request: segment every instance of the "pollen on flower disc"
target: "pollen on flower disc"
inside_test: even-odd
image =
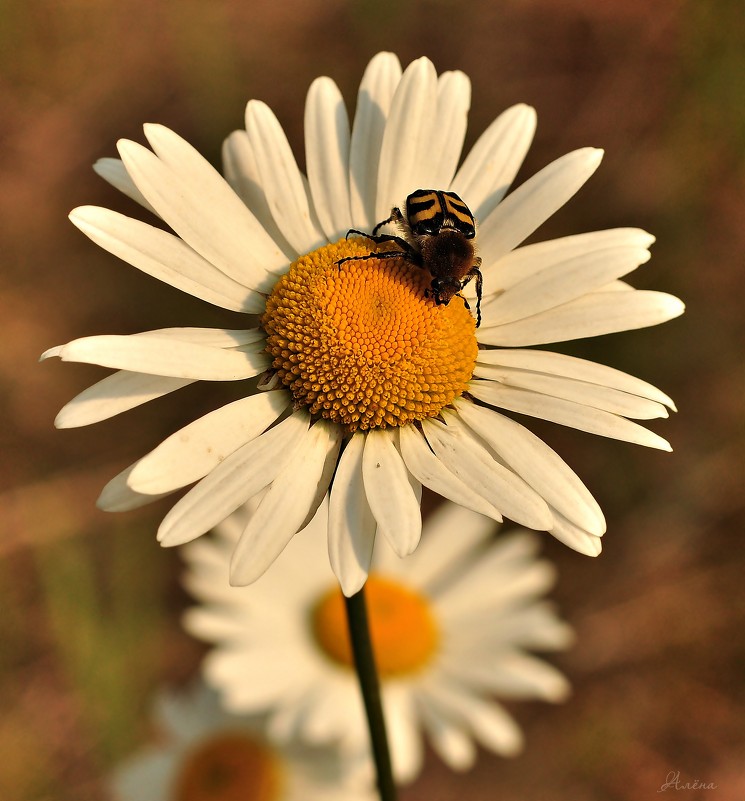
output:
[[[186,758],[180,773],[174,783],[173,801],[278,801],[281,797],[282,774],[280,759],[270,748],[241,732],[235,731],[218,735],[196,747]]]
[[[370,631],[378,672],[383,679],[415,673],[429,664],[437,649],[439,638],[439,631],[428,599],[409,588],[398,583],[372,574],[365,585]],[[319,600],[312,612],[312,627],[317,642],[322,650],[331,660],[350,668],[354,665],[347,627],[345,606],[341,592],[335,587]]]
[[[432,298],[424,297],[432,279],[428,271],[399,257],[353,260],[337,264],[342,258],[371,254],[371,243],[361,237],[330,244],[298,259],[274,287],[262,319],[274,370],[290,391],[296,404],[352,430],[403,425],[434,416],[464,392],[473,372],[477,354],[474,319],[459,296],[446,305],[437,306]]]

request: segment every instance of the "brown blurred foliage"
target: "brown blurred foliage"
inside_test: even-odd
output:
[[[675,445],[672,456],[545,425],[539,431],[585,479],[607,512],[609,527],[603,556],[591,561],[546,538],[546,554],[560,565],[559,602],[579,634],[576,649],[559,661],[576,690],[564,706],[521,705],[514,710],[526,729],[527,752],[513,762],[482,755],[474,772],[456,777],[430,757],[425,776],[403,794],[405,801],[463,798],[639,801],[655,798],[669,771],[680,771],[681,781],[715,782],[717,790],[680,792],[687,798],[745,799],[745,556],[743,396],[743,254],[745,250],[745,28],[740,2],[525,0],[409,0],[297,2],[49,0],[7,1],[0,6],[0,227],[2,231],[0,394],[2,429],[0,577],[0,798],[15,801],[105,800],[106,773],[146,735],[148,692],[164,681],[181,681],[195,671],[200,650],[179,630],[178,617],[185,601],[178,588],[176,556],[158,549],[153,534],[161,508],[119,517],[103,515],[92,504],[107,479],[193,416],[215,404],[200,388],[88,429],[54,432],[55,411],[102,373],[97,368],[36,362],[43,349],[79,336],[179,325],[239,325],[238,320],[161,285],[94,247],[65,218],[72,207],[93,202],[132,214],[134,206],[94,176],[90,163],[114,152],[119,136],[142,140],[141,123],[155,120],[176,129],[217,164],[222,138],[241,125],[245,100],[260,97],[275,109],[302,164],[302,106],[309,82],[320,73],[335,78],[351,107],[364,65],[380,49],[394,50],[404,63],[427,54],[440,70],[462,68],[474,82],[467,147],[502,108],[522,100],[538,108],[539,130],[520,179],[571,149],[589,144],[606,148],[604,165],[580,194],[539,231],[539,238],[620,225],[643,226],[658,236],[653,259],[632,281],[680,295],[688,304],[687,316],[662,327],[574,345],[571,350],[649,379],[676,398],[680,413],[654,427]]]

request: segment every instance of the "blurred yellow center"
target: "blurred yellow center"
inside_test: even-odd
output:
[[[217,736],[201,745],[188,755],[182,769],[175,782],[172,801],[277,801],[281,798],[282,782],[281,763],[274,752],[261,743],[240,732],[231,732]]]
[[[267,351],[273,358],[272,366],[299,406],[345,426],[348,431],[406,424],[434,416],[463,393],[473,373],[477,352],[474,319],[460,298],[455,298],[447,305],[436,306],[433,299],[424,297],[432,279],[428,271],[399,258],[354,260],[336,264],[342,258],[370,254],[377,246],[359,236],[323,247],[298,259],[275,285],[261,323],[267,334]]]
[[[391,580],[371,575],[365,586],[371,637],[378,671],[381,678],[391,678],[416,672],[430,663],[439,643],[439,632],[428,600],[414,591]],[[327,656],[336,662],[351,668],[354,664],[349,640],[343,596],[337,587],[323,595],[313,610],[312,625],[318,643]]]

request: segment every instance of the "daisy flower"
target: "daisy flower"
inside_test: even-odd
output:
[[[116,801],[270,801],[373,801],[374,795],[362,785],[363,772],[332,749],[311,747],[303,744],[278,745],[266,739],[262,717],[236,716],[223,711],[213,690],[198,683],[191,691],[181,695],[163,691],[156,698],[154,718],[161,736],[157,744],[133,757],[116,771],[112,783]]]
[[[578,477],[552,449],[502,411],[530,415],[597,434],[668,450],[668,442],[630,419],[664,418],[673,401],[652,385],[606,366],[531,346],[655,325],[682,313],[681,301],[664,293],[635,290],[621,279],[648,259],[652,235],[634,228],[605,230],[517,247],[584,184],[601,162],[602,151],[586,147],[559,158],[507,195],[535,132],[536,112],[525,104],[509,108],[488,127],[459,166],[471,93],[469,79],[461,72],[438,73],[427,58],[416,59],[403,73],[395,55],[383,52],[372,59],[362,79],[352,126],[339,91],[330,78],[319,78],[310,86],[305,111],[306,176],[300,172],[281,125],[266,104],[252,100],[246,108],[246,130],[232,133],[224,143],[224,179],[181,137],[161,125],[144,126],[150,149],[126,139],[118,143],[121,160],[105,159],[95,166],[102,176],[160,218],[170,231],[101,207],[78,207],[70,218],[94,243],[156,278],[217,306],[250,315],[246,330],[171,328],[124,336],[89,336],[49,350],[42,356],[96,364],[117,370],[66,404],[55,421],[60,428],[92,424],[197,381],[245,381],[245,397],[216,409],[175,433],[105,486],[98,505],[107,510],[129,510],[197,482],[165,516],[157,536],[164,546],[183,544],[206,532],[268,486],[233,555],[230,581],[240,585],[256,580],[329,496],[328,545],[332,567],[348,595],[365,582],[376,531],[402,556],[415,550],[421,534],[420,495],[422,485],[477,512],[549,532],[579,552],[597,556],[605,524],[600,508]],[[422,186],[457,192],[477,220],[483,289],[480,328],[462,296],[437,305],[428,271],[398,255],[375,259],[376,244],[348,230],[368,232]]]
[[[491,539],[495,526],[493,520],[448,502],[426,520],[421,545],[412,556],[400,560],[384,538],[376,540],[371,572],[365,590],[395,777],[404,782],[415,778],[421,768],[423,752],[422,730],[444,761],[456,770],[473,765],[477,743],[503,756],[516,755],[523,742],[518,725],[494,698],[559,701],[567,697],[568,683],[555,668],[527,651],[564,649],[572,640],[571,631],[541,597],[554,581],[554,570],[546,561],[536,560],[537,535],[523,530]],[[251,514],[242,509],[218,527],[214,538],[204,538],[182,549],[188,566],[183,583],[201,605],[187,611],[184,621],[188,632],[216,644],[203,663],[206,680],[221,691],[226,707],[237,712],[268,712],[268,731],[279,740],[297,737],[316,744],[334,741],[352,755],[367,747],[367,726],[349,645],[342,594],[323,553],[329,507],[324,503],[313,521],[288,547],[271,570],[251,587],[231,587],[226,580],[229,558]]]

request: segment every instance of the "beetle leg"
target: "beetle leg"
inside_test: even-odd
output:
[[[476,278],[477,314],[477,320],[476,327],[479,328],[481,321],[481,306],[483,282],[483,277],[479,267],[482,260],[478,259],[477,262],[466,275],[461,282],[461,290],[465,288],[472,279]],[[465,307],[470,310],[470,307],[465,298],[463,298]]]
[[[373,236],[377,234],[378,230],[379,230],[386,225],[393,222],[400,222],[403,220],[403,216],[400,210],[395,206],[391,211],[390,216],[384,220],[380,222],[374,227],[372,232]]]
[[[476,327],[478,328],[481,323],[481,307],[483,284],[483,276],[478,265],[474,265],[464,280],[463,285],[464,285],[474,277],[476,280],[476,289],[477,305],[476,307],[477,317]]]
[[[370,239],[370,235],[362,231],[355,229],[349,229],[344,239],[348,239],[350,235],[355,234],[365,238]]]
[[[368,234],[351,228],[347,233],[346,238],[348,238],[350,234],[357,234],[377,244],[394,243],[408,253],[414,252],[414,250],[409,242],[399,236],[391,235],[382,235]]]
[[[377,244],[381,244],[390,242],[394,243],[407,253],[412,254],[416,254],[416,252],[406,240],[398,236],[392,235],[380,235],[376,236],[369,236],[367,237]]]
[[[341,271],[341,265],[346,262],[352,260],[366,260],[374,258],[379,259],[385,259],[397,257],[402,258],[415,264],[418,264],[415,252],[395,250],[393,251],[379,252],[343,258],[335,262]]]

